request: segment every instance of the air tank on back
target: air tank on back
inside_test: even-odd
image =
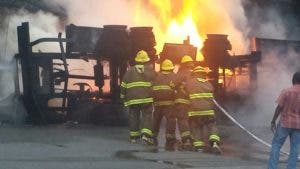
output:
[[[119,96],[119,78],[122,77],[125,72],[127,67],[126,60],[128,60],[130,49],[128,34],[126,25],[104,25],[103,28],[103,32],[101,36],[98,41],[98,45],[97,52],[101,59],[109,61],[109,70],[110,88],[110,92],[113,99],[116,100]]]
[[[131,27],[130,29],[129,38],[131,43],[130,62],[131,66],[134,62],[134,58],[136,54],[139,50],[145,50],[148,54],[151,60],[152,61],[156,60],[157,56],[156,53],[156,49],[154,48],[156,45],[155,37],[153,32],[152,31],[153,28],[151,27]]]

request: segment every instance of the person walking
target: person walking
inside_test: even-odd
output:
[[[274,133],[268,164],[268,169],[277,169],[278,165],[279,157],[280,150],[285,141],[288,136],[290,137],[290,152],[287,164],[287,169],[296,169],[297,164],[298,154],[300,139],[300,71],[294,73],[292,80],[292,86],[281,91],[281,92],[276,102],[278,104],[275,110],[274,115],[271,122],[271,129]],[[276,120],[280,114],[280,119],[276,127]]]
[[[215,111],[215,107],[213,101],[214,96],[213,93],[213,88],[211,84],[206,79],[206,72],[204,68],[200,66],[194,68],[191,78],[187,80],[186,84],[186,88],[189,94],[190,102],[191,102],[190,107],[188,114],[190,121],[190,125],[192,133],[193,143],[194,149],[197,151],[202,152],[204,147],[205,147],[204,138],[205,135],[209,136],[210,149],[213,153],[218,154],[222,152],[219,146],[220,140],[218,133],[218,129],[216,123]],[[205,127],[208,134],[205,134]]]
[[[175,95],[174,87],[175,73],[172,71],[174,70],[174,66],[171,60],[167,59],[165,59],[161,64],[161,71],[157,73],[157,75],[153,83],[153,94],[155,109],[153,117],[154,117],[153,121],[154,127],[154,132],[156,143],[158,142],[158,138],[157,137],[160,129],[160,125],[163,117],[167,118],[166,119],[166,140],[165,149],[170,151],[175,150],[176,139],[175,135],[176,123],[174,103]]]
[[[152,126],[153,128],[152,120],[153,106],[152,87],[152,83],[155,76],[155,72],[153,69],[146,65],[150,60],[148,54],[143,49],[136,54],[135,60],[136,64],[127,71],[124,76],[120,86],[121,87],[120,98],[124,101],[124,106],[129,108],[129,118],[130,140],[132,143],[136,143],[141,136],[143,142],[148,145],[153,145],[153,131]]]
[[[188,120],[188,116],[187,111],[189,107],[190,102],[188,94],[185,88],[186,81],[191,77],[191,74],[194,67],[194,61],[191,56],[187,55],[184,55],[181,59],[180,66],[178,71],[176,75],[175,88],[176,89],[175,96],[175,106],[176,110],[174,113],[176,116],[182,142],[182,149],[185,150],[191,150],[192,146],[191,144],[192,144],[190,128]]]

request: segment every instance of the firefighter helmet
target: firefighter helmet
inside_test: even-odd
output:
[[[207,72],[204,67],[200,66],[196,66],[193,70],[193,73],[199,73],[197,72],[207,73]]]
[[[181,63],[184,63],[193,62],[193,61],[192,57],[188,55],[184,55],[181,59]]]
[[[166,59],[162,62],[161,66],[161,70],[168,70],[166,71],[170,70],[173,70],[174,69],[174,65],[171,60],[167,59]]]
[[[137,62],[144,63],[149,61],[150,59],[146,51],[142,50],[141,50],[136,54],[135,61]]]

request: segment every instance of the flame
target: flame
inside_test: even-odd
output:
[[[202,38],[201,37],[199,33],[191,15],[189,15],[184,17],[182,22],[179,21],[175,19],[172,20],[169,25],[167,31],[166,36],[166,40],[169,42],[178,43],[182,43],[182,41],[188,37],[190,38],[190,44],[194,45],[195,46],[199,49],[200,49],[203,47],[203,43],[204,39]],[[201,53],[199,52],[197,52],[196,60],[203,60],[203,57]]]
[[[246,42],[242,32],[236,29],[234,22],[231,15],[232,11],[231,7],[226,1],[220,0],[153,0],[143,1],[145,0],[140,0],[135,3],[134,14],[134,24],[142,26],[153,26],[153,30],[155,34],[157,45],[156,47],[157,51],[161,51],[165,42],[174,43],[182,43],[189,35],[191,44],[201,49],[207,33],[225,34],[229,35],[228,38],[231,42],[233,47],[234,53],[242,53],[247,51],[247,42]],[[200,52],[198,52],[198,60],[204,59]],[[238,15],[238,18],[242,15]]]
[[[233,71],[229,69],[225,69],[225,75],[229,76],[233,76],[234,75]],[[221,68],[220,67],[218,71],[220,75],[223,75],[223,69]]]
[[[165,42],[172,43],[182,43],[188,36],[190,39],[190,43],[200,49],[202,48],[205,37],[204,33],[201,35],[197,27],[195,17],[192,10],[192,6],[194,5],[194,1],[188,0],[183,2],[183,1],[159,0],[151,0],[147,3],[141,0],[136,6],[136,10],[135,19],[136,23],[140,24],[144,23],[145,17],[152,21],[153,13],[159,13],[159,18],[156,18],[154,22],[151,22],[153,25],[157,43],[157,50],[161,51]],[[146,6],[150,8],[150,13],[145,14],[141,14],[141,9]],[[197,55],[198,60],[202,60],[204,58],[199,51]],[[140,17],[143,15],[147,15],[144,17]]]
[[[190,43],[199,48],[202,48],[203,44],[203,39],[201,38],[194,21],[193,22],[192,16],[186,16],[181,23],[175,19],[171,21],[168,27],[166,38],[168,41],[182,43],[183,39],[186,39],[188,35],[190,38]]]

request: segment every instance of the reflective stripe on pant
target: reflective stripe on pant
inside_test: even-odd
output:
[[[153,135],[153,133],[151,129],[147,128],[142,128],[141,131],[142,135],[146,135],[152,137]]]
[[[130,138],[135,138],[140,136],[140,131],[130,131]]]
[[[201,110],[199,111],[189,111],[188,114],[189,117],[198,116],[214,116],[214,110]]]
[[[180,104],[188,104],[186,105],[190,104],[190,101],[186,99],[181,98],[177,98],[177,100],[176,98],[174,102]]]
[[[154,127],[154,134],[156,138],[158,135],[162,118],[165,116],[167,121],[166,128],[166,137],[170,138],[174,136],[175,136],[176,120],[172,114],[174,113],[173,106],[174,105],[165,105],[163,106],[156,106],[155,109],[153,121]]]
[[[153,135],[152,130],[152,114],[153,108],[152,104],[141,104],[137,105],[133,105],[129,106],[129,122],[130,136],[133,137],[138,137],[137,133],[134,132],[141,131],[141,134],[145,134],[149,136],[151,136]],[[136,136],[130,135],[132,134],[136,134]],[[141,129],[140,131],[140,127],[141,125]]]
[[[189,105],[183,104],[176,104],[175,107],[176,108],[174,112],[176,116],[177,120],[178,126],[183,143],[186,139],[190,139],[191,138],[191,134],[189,125],[187,112]]]
[[[205,143],[203,141],[199,140],[194,140],[193,142],[193,146],[197,148],[201,148],[205,146]]]
[[[128,100],[124,102],[124,105],[125,107],[133,105],[149,104],[151,104],[153,103],[153,98],[149,98],[151,97],[147,98],[143,98],[139,99]]]
[[[213,116],[192,116],[194,117],[190,117],[191,130],[192,136],[194,140],[204,140],[204,136],[208,135],[210,143],[211,142],[215,142],[219,143],[220,142],[220,138],[218,135],[218,130],[216,124],[215,117]],[[205,127],[208,130],[204,130]],[[204,131],[207,131],[207,133],[204,133]]]

